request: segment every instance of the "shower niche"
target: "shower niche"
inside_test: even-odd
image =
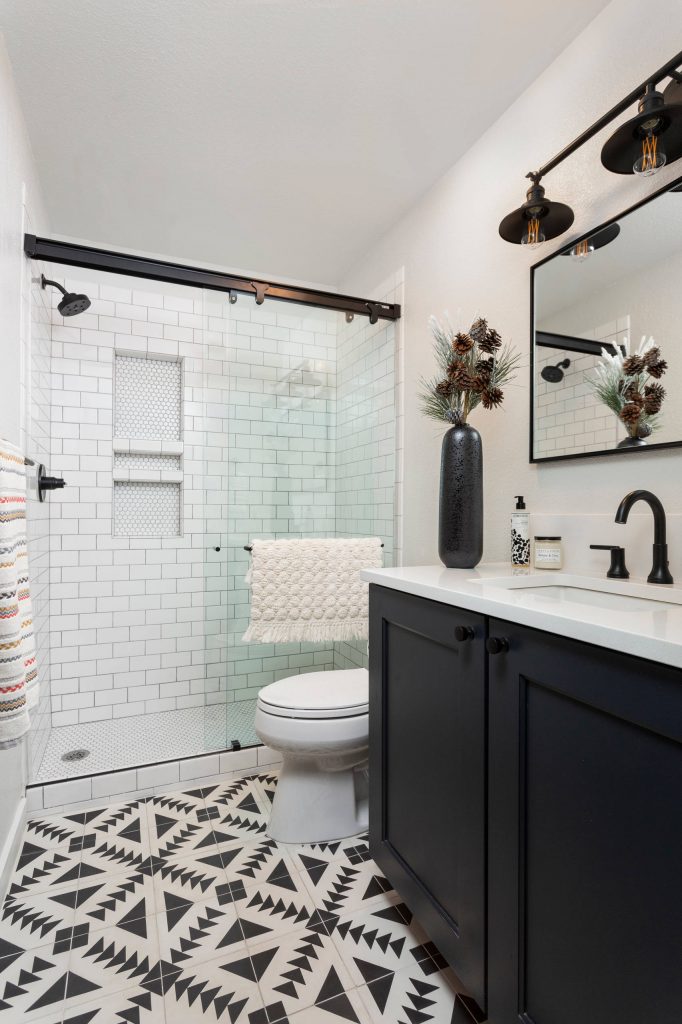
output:
[[[182,497],[183,475],[182,404],[183,372],[182,361],[152,354],[142,355],[116,350],[114,358],[113,516],[113,535],[119,537],[170,537],[182,535]]]

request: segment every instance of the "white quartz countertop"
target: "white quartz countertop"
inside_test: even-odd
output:
[[[645,579],[634,578],[624,581],[609,580],[605,577],[552,571],[514,569],[507,563],[480,564],[475,570],[449,569],[436,565],[362,571],[362,577],[368,582],[476,612],[676,667],[682,668],[682,587],[648,584]]]

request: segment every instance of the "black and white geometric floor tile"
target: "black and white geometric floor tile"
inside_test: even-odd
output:
[[[457,980],[369,856],[366,835],[332,843],[286,846],[268,839],[265,830],[277,776],[265,774],[178,793],[31,821],[0,917],[0,1024],[192,1024],[197,1022],[236,1024],[450,1024]]]

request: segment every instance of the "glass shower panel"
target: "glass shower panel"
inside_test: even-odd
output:
[[[250,592],[245,580],[251,555],[245,549],[254,538],[291,538],[381,535],[387,564],[391,564],[393,545],[393,503],[395,470],[394,325],[370,325],[362,316],[348,324],[342,314],[317,308],[268,300],[259,307],[250,296],[239,295],[229,309],[226,355],[229,384],[227,395],[227,475],[216,476],[208,466],[205,479],[228,497],[221,524],[227,552],[220,551],[225,574],[226,648],[225,704],[223,717],[207,721],[207,744],[229,748],[234,739],[243,746],[258,741],[253,730],[256,697],[262,686],[293,674],[366,664],[366,643],[292,643],[268,644],[246,643],[241,639],[249,623]],[[217,642],[213,631],[208,643]]]

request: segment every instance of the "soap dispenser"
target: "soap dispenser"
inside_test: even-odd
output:
[[[530,516],[522,496],[515,496],[516,500],[515,510],[511,513],[511,562],[513,566],[530,566]]]

